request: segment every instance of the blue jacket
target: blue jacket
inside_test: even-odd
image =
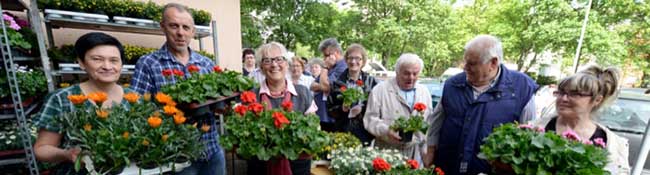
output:
[[[509,70],[501,64],[501,74],[495,85],[482,94],[475,100],[473,94],[472,86],[467,81],[465,72],[456,75],[449,79],[445,82],[441,102],[443,106],[445,116],[440,133],[437,152],[436,152],[435,164],[441,168],[448,174],[466,174],[491,173],[491,169],[488,163],[484,160],[478,158],[477,155],[480,151],[479,147],[483,143],[483,139],[489,135],[495,127],[503,123],[518,121],[525,106],[531,98],[538,86],[531,78],[522,73]]]

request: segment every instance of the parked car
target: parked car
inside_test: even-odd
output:
[[[443,83],[442,83],[437,79],[433,79],[429,78],[427,79],[423,79],[419,80],[419,83],[427,87],[428,90],[431,94],[433,108],[439,102],[442,95],[443,87]]]
[[[637,90],[625,88],[621,90],[621,93],[614,103],[610,106],[602,110],[595,118],[596,121],[605,126],[620,136],[628,139],[629,143],[629,162],[631,166],[634,166],[638,157],[641,153],[640,152],[641,143],[647,126],[650,119],[650,95]],[[554,102],[546,106],[542,111],[541,117],[551,117],[555,112],[555,103]],[[650,158],[649,156],[644,164],[644,169],[650,169]]]

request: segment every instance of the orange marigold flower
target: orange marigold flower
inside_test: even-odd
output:
[[[177,125],[183,124],[186,120],[186,118],[181,114],[177,114],[173,116],[174,123]]]
[[[127,131],[126,131],[124,132],[123,132],[122,136],[124,139],[128,139],[129,138],[129,134],[131,134]]]
[[[99,109],[95,111],[97,112],[96,113],[98,117],[99,118],[104,120],[108,118],[109,114],[109,112],[107,110],[103,109]]]
[[[162,123],[162,118],[154,116],[150,116],[152,117],[149,117],[147,121],[148,121],[148,123],[152,128],[156,128],[160,126]]]
[[[147,140],[145,139],[142,141],[142,145],[145,146],[149,146],[150,142]]]
[[[168,134],[163,134],[161,138],[163,142],[166,142],[168,140],[169,136]]]
[[[207,124],[203,124],[201,127],[201,131],[206,132],[208,132],[209,131],[211,126]]]
[[[122,97],[130,103],[136,103],[140,97],[139,93],[131,92],[126,94]]]
[[[86,123],[83,127],[85,131],[91,131],[92,129],[92,125],[88,123]]]
[[[256,98],[256,94],[254,92],[250,91],[245,91],[240,94],[240,98],[242,101],[242,102],[246,104],[251,103],[255,103],[257,99]]]
[[[106,93],[102,92],[94,92],[96,93],[92,93],[88,94],[88,98],[94,102],[96,103],[94,104],[100,105],[105,101],[108,99],[108,95]]]
[[[163,107],[163,110],[165,114],[170,116],[176,114],[179,110],[174,106],[167,105]]]
[[[150,101],[151,99],[151,94],[147,92],[148,93],[144,93],[143,96],[143,100],[146,101]]]
[[[427,108],[425,104],[420,102],[416,103],[415,103],[413,108],[416,110],[420,112],[422,112]]]
[[[70,101],[75,105],[79,105],[84,103],[87,99],[88,98],[84,95],[80,94],[81,95],[70,95],[67,97],[69,101]]]
[[[158,92],[155,96],[155,98],[159,103],[168,105],[175,104],[175,103],[172,98],[172,97],[168,95],[161,92]]]

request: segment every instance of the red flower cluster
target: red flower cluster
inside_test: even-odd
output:
[[[173,72],[174,75],[177,76],[181,77],[184,76],[184,72],[180,70],[176,69],[174,69]]]
[[[184,77],[184,72],[180,70],[176,69],[164,69],[166,70],[162,70],[162,75],[166,77],[172,76],[173,75],[182,77],[183,75]]]
[[[173,73],[174,72],[170,69],[166,69],[162,71],[162,75],[166,77],[168,77],[172,75]]]
[[[292,111],[293,107],[293,105],[291,101],[284,101],[286,102],[282,102],[281,107],[282,105],[283,110],[288,111],[288,112]]]
[[[283,128],[285,124],[290,124],[290,121],[286,118],[282,112],[274,112],[272,115],[272,116],[274,119],[274,123],[275,127],[279,129]]]
[[[218,73],[222,73],[223,71],[221,67],[219,66],[214,66],[213,69],[214,72]]]
[[[347,90],[348,89],[344,86],[341,86],[340,89],[341,92],[343,92]]]
[[[433,170],[438,174],[436,175],[444,175],[445,174],[442,170],[441,168],[437,167]]]
[[[196,73],[200,71],[200,67],[199,67],[195,65],[190,65],[186,68],[188,68],[188,72],[192,73]]]
[[[257,99],[256,98],[256,94],[251,91],[245,91],[240,94],[240,99],[241,99],[243,103],[255,103]]]
[[[373,168],[377,171],[382,172],[386,171],[390,171],[391,167],[391,165],[383,159],[379,157],[378,157],[374,159],[372,163],[373,163]]]
[[[258,103],[253,103],[248,106],[248,110],[253,111],[255,114],[259,115],[262,111],[263,113],[264,107],[262,104]]]
[[[362,86],[364,85],[364,82],[360,79],[356,81],[356,84],[361,87]]]
[[[407,164],[409,167],[409,168],[413,169],[417,169],[419,168],[419,164],[416,160],[410,159],[408,161],[407,159]]]
[[[414,105],[414,109],[420,112],[422,112],[427,108],[425,104],[423,103],[419,102],[415,104]]]
[[[235,112],[241,116],[244,116],[247,111],[247,107],[244,105],[237,105],[234,110],[235,110]]]

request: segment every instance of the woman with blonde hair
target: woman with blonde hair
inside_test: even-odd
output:
[[[620,71],[616,68],[611,68],[603,69],[597,66],[592,66],[560,81],[557,91],[553,93],[556,97],[555,105],[557,113],[550,117],[542,118],[534,122],[536,126],[543,127],[548,131],[552,131],[559,134],[570,131],[574,131],[582,142],[605,144],[608,154],[609,163],[606,165],[605,169],[613,174],[630,174],[630,168],[628,162],[628,153],[629,149],[628,140],[617,135],[604,126],[592,119],[598,115],[600,110],[611,104],[618,96],[619,77]]]

